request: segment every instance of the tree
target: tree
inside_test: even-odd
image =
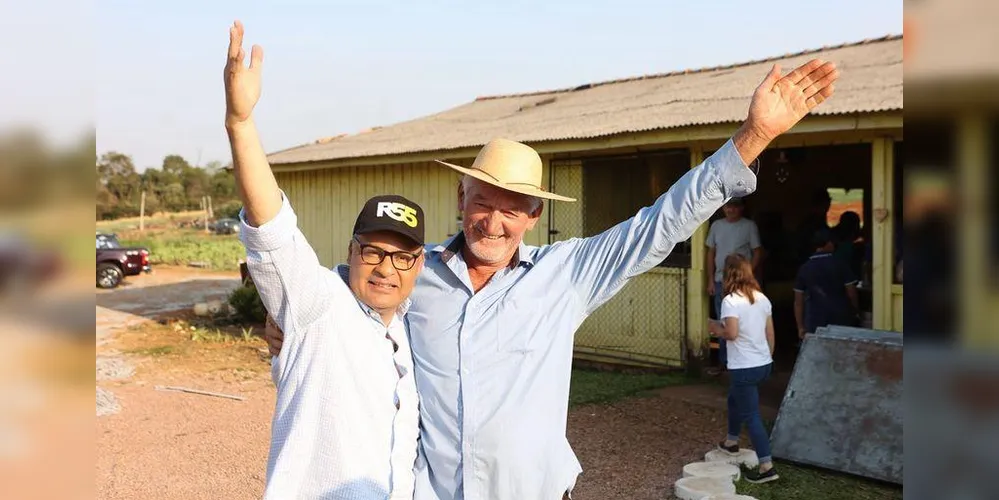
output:
[[[211,194],[213,198],[221,200],[226,199],[233,199],[237,197],[235,181],[234,177],[231,172],[224,170],[218,170],[213,174],[211,181]]]
[[[211,183],[208,174],[204,169],[189,167],[182,172],[182,183],[184,187],[184,191],[189,204],[194,203],[190,208],[194,208],[198,206],[202,197],[208,194]]]
[[[126,176],[136,173],[135,167],[131,157],[121,153],[113,151],[101,155],[98,160],[97,165],[97,174],[105,185],[112,177],[121,176]]]
[[[97,158],[97,177],[96,190],[98,218],[113,218],[138,214],[142,192],[146,191],[146,213],[150,214],[160,210],[175,212],[200,208],[202,197],[211,195],[214,207],[230,206],[237,211],[240,203],[231,204],[236,200],[236,188],[233,176],[219,161],[210,162],[203,168],[193,166],[180,155],[166,155],[160,168],[149,168],[138,174],[130,156],[111,150]]]
[[[183,185],[179,183],[174,183],[165,187],[165,188],[160,196],[160,200],[164,208],[169,211],[180,211],[187,210],[190,206],[185,194]]]
[[[181,177],[186,169],[190,169],[191,165],[180,155],[169,155],[163,158],[162,169],[163,173],[172,174]]]
[[[139,195],[141,191],[141,177],[137,174],[132,160],[130,156],[116,152],[109,152],[101,156],[97,163],[97,169],[98,177],[112,196],[120,203],[125,202],[137,204]]]

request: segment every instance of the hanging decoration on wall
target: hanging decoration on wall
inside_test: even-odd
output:
[[[790,170],[788,167],[788,159],[784,150],[780,150],[778,159],[776,162],[775,176],[778,183],[781,184],[785,183],[788,179],[790,175]]]

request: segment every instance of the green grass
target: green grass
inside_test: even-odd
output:
[[[158,264],[177,265],[187,265],[192,262],[207,262],[208,268],[216,270],[237,270],[239,260],[245,257],[245,250],[236,235],[223,235],[207,234],[200,230],[183,229],[142,235],[134,233],[122,236],[121,243],[126,246],[142,246],[150,249],[150,259],[153,266]]]
[[[171,354],[175,352],[175,347],[170,345],[165,345],[161,346],[137,349],[126,351],[130,354],[134,354],[144,356],[155,357],[167,355]]]
[[[737,493],[745,495],[749,495],[760,500],[897,500],[903,499],[902,488],[842,474],[810,468],[796,466],[778,461],[776,464],[781,478],[777,481],[759,485],[742,480],[737,483]]]
[[[853,189],[849,190],[838,188],[828,189],[832,203],[845,203],[863,201],[864,190],[860,189]]]
[[[672,385],[678,385],[692,382],[682,373],[654,374],[633,374],[593,370],[573,369],[571,376],[570,397],[569,402],[571,407],[584,404],[595,403],[608,403],[628,397],[637,395],[650,390]]]

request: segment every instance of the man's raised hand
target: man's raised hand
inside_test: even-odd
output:
[[[752,97],[747,121],[753,132],[759,135],[764,141],[771,141],[791,128],[809,113],[813,109],[831,96],[834,91],[834,83],[839,77],[839,73],[834,63],[817,59],[813,59],[797,68],[782,78],[780,66],[775,64],[768,75],[755,91]]]
[[[242,47],[244,30],[242,23],[237,20],[230,28],[230,40],[224,74],[226,101],[226,116],[225,121],[227,126],[236,125],[249,120],[252,114],[252,110],[259,99],[261,91],[261,71],[263,55],[263,49],[257,45],[252,45],[249,68],[244,64],[245,52]]]

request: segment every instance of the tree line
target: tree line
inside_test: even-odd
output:
[[[211,162],[203,166],[193,166],[180,155],[167,155],[159,168],[148,168],[141,173],[137,172],[133,160],[129,155],[114,151],[103,153],[97,160],[97,185],[96,216],[98,220],[139,216],[143,190],[145,193],[145,214],[149,215],[158,212],[174,212],[201,209],[203,197],[211,196],[214,214],[218,217],[234,217],[241,205],[236,194],[235,181],[230,171],[226,170],[220,162]]]

